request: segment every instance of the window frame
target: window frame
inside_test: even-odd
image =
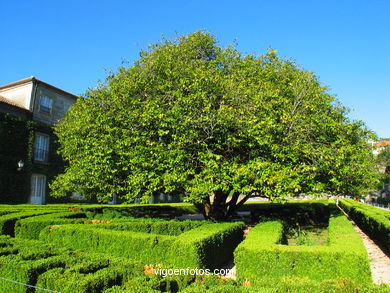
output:
[[[41,95],[39,101],[39,112],[43,114],[50,115],[52,114],[53,104],[54,99],[51,97],[47,95]],[[43,102],[46,98],[49,102],[49,106],[45,105],[43,105]],[[49,110],[46,110],[47,108]],[[44,109],[45,107],[46,109]]]
[[[50,141],[50,135],[44,133],[36,132],[35,135],[33,150],[34,160],[36,162],[44,163],[48,163],[49,161]],[[39,137],[44,137],[48,140],[46,140],[46,144],[44,148],[40,148],[39,143]],[[40,151],[43,152],[43,156],[40,156]],[[46,150],[45,148],[46,146]]]

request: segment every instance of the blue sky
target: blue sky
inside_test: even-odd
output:
[[[138,59],[140,50],[161,39],[162,34],[167,37],[190,33],[197,30],[207,30],[217,37],[223,47],[237,39],[241,52],[264,54],[270,46],[277,50],[281,57],[293,59],[304,68],[314,72],[319,78],[342,103],[352,109],[349,117],[362,120],[381,137],[390,137],[390,0],[320,1],[244,1],[168,1],[121,1],[117,0],[103,1],[70,0],[64,1],[22,1],[0,0],[1,22],[0,31],[2,38],[0,49],[0,85],[33,76],[78,95],[97,84],[98,80],[105,80],[106,70],[118,68],[124,59],[131,63]]]

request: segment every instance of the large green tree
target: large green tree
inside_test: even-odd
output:
[[[153,192],[182,193],[185,200],[196,204],[207,218],[222,219],[231,216],[249,197],[260,196],[270,199],[307,193],[344,193],[355,194],[365,190],[375,181],[375,164],[367,141],[372,135],[361,122],[348,120],[345,110],[311,72],[303,70],[293,62],[279,58],[273,49],[263,56],[243,55],[233,45],[222,49],[208,32],[196,32],[173,40],[164,39],[140,54],[140,59],[128,68],[122,67],[107,76],[106,82],[89,91],[79,99],[56,129],[61,145],[60,152],[69,163],[69,168],[52,183],[53,195],[62,196],[73,190],[106,202],[114,194],[128,202],[133,202],[136,195],[147,201]]]

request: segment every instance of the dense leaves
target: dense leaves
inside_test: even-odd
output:
[[[223,218],[233,213],[236,208],[250,197],[257,195],[271,198],[296,195],[303,192],[322,193],[357,193],[368,187],[373,180],[375,171],[372,156],[366,141],[372,135],[361,122],[349,121],[346,117],[346,109],[337,103],[312,73],[303,70],[293,62],[280,59],[272,49],[265,56],[243,55],[234,47],[221,48],[209,33],[197,32],[174,40],[164,40],[141,52],[140,60],[128,68],[120,67],[117,72],[109,74],[105,83],[87,92],[71,109],[66,117],[55,129],[61,143],[60,152],[69,163],[67,170],[52,183],[53,194],[61,197],[74,190],[89,196],[95,196],[102,201],[109,200],[113,194],[131,203],[138,195],[146,201],[153,192],[184,193],[184,198],[199,205],[205,214],[213,218]]]
[[[390,145],[387,145],[386,147],[385,145],[378,155],[377,158],[378,163],[383,166],[387,168],[389,170],[386,172],[390,173]]]

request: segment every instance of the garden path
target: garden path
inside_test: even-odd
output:
[[[236,267],[232,259],[222,268],[227,269],[229,269],[229,273],[224,277],[231,279],[236,280]],[[253,226],[247,226],[247,227],[244,231],[244,240],[245,238],[252,227]]]
[[[374,241],[368,236],[352,221],[353,225],[355,229],[362,239],[367,251],[370,262],[372,276],[374,283],[379,285],[383,283],[390,285],[390,259]]]
[[[345,215],[346,215],[353,225],[355,229],[362,239],[367,251],[368,256],[370,263],[371,270],[374,283],[379,285],[383,283],[390,285],[390,258],[386,254],[368,235],[364,233],[352,219],[348,217],[348,215],[341,209]]]

